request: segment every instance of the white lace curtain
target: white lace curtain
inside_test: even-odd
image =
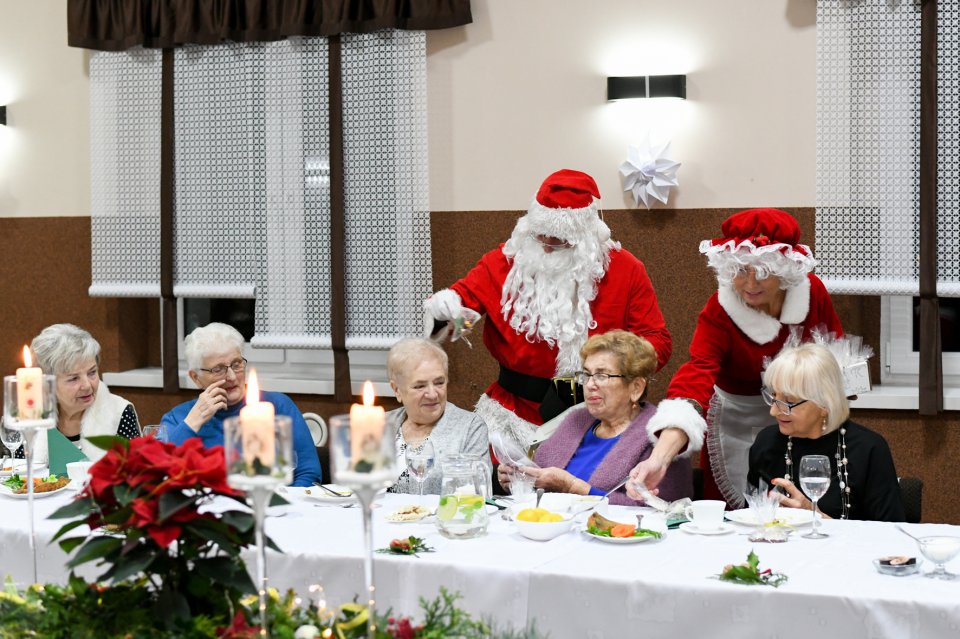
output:
[[[832,292],[854,294],[917,295],[919,291],[919,158],[920,2],[821,0],[817,4],[818,51],[817,70],[817,200],[816,225],[818,272]],[[954,2],[939,5],[938,50],[938,146],[938,295],[960,297],[960,7]]]
[[[214,46],[186,46],[175,50],[175,107],[174,294],[180,297],[256,297],[255,347],[328,348],[331,342],[329,93],[326,38],[293,38],[272,43],[232,43]],[[343,36],[344,133],[347,277],[347,348],[386,348],[400,337],[420,332],[421,301],[430,291],[431,275],[426,144],[426,84],[424,32],[383,31]],[[93,163],[93,295],[159,296],[159,153],[160,51],[133,50],[119,53],[95,52],[91,59]]]

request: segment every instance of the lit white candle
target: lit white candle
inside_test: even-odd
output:
[[[32,359],[30,349],[25,345],[23,349],[23,355],[25,367],[16,369],[17,391],[18,418],[22,420],[35,420],[42,418],[43,395],[42,372],[41,368],[32,366]]]
[[[350,414],[351,452],[354,468],[357,462],[364,460],[375,464],[377,462],[376,455],[380,448],[385,426],[385,415],[384,408],[380,406],[374,406],[375,395],[372,383],[368,379],[363,386],[363,405],[352,404]]]
[[[260,463],[267,467],[273,467],[275,460],[275,409],[271,403],[260,401],[256,372],[252,368],[248,378],[246,404],[241,410],[239,416],[244,459],[247,464],[253,464],[254,460],[259,459]]]

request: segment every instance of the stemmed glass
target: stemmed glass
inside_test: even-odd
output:
[[[364,574],[368,596],[368,614],[367,637],[375,637],[375,591],[373,565],[373,551],[372,516],[373,500],[377,492],[392,485],[398,476],[398,462],[395,452],[394,437],[385,434],[382,424],[375,425],[359,420],[352,424],[350,415],[338,415],[330,418],[330,459],[334,481],[353,490],[362,505],[365,547],[364,562]]]
[[[255,538],[257,549],[257,585],[259,600],[260,625],[264,636],[268,636],[266,614],[266,562],[264,532],[264,521],[268,504],[276,489],[292,482],[294,463],[293,459],[291,418],[287,416],[275,416],[271,423],[266,420],[247,420],[243,416],[225,419],[224,424],[224,451],[228,485],[246,492],[248,501],[253,509],[255,524]]]
[[[828,490],[830,483],[831,468],[829,458],[823,455],[806,455],[801,458],[799,469],[800,486],[803,491],[812,502],[813,518],[812,530],[802,537],[813,539],[821,539],[829,536],[819,531],[817,512],[817,502]]]
[[[22,443],[23,439],[21,431],[7,426],[5,420],[0,419],[0,443],[2,443],[10,457],[4,456],[0,465],[0,469],[5,467],[7,459],[10,459],[12,464],[15,459],[15,453]]]
[[[146,425],[142,427],[141,432],[143,437],[152,437],[162,442],[167,442],[167,426],[163,423],[158,425]]]
[[[422,499],[423,493],[423,485],[426,479],[433,467],[435,462],[435,449],[433,443],[427,438],[419,447],[407,446],[405,453],[406,461],[410,475],[412,475],[418,484],[418,494]]]
[[[960,554],[960,537],[952,536],[924,536],[917,539],[919,548],[923,556],[935,564],[935,569],[923,575],[935,579],[948,580],[960,579],[960,575],[946,571],[945,564]]]

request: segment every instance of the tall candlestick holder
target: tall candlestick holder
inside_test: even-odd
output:
[[[373,563],[374,546],[373,542],[372,511],[374,498],[379,491],[392,485],[397,480],[398,468],[394,443],[394,434],[386,432],[383,428],[371,429],[360,423],[351,423],[351,415],[338,415],[330,419],[330,457],[333,478],[336,483],[352,489],[360,502],[362,508],[365,546],[364,571],[368,610],[367,636],[373,638],[376,632],[375,605],[375,585]]]
[[[277,489],[292,482],[294,468],[292,438],[292,424],[290,416],[276,416],[271,424],[246,424],[240,416],[224,420],[224,451],[229,485],[245,492],[255,518],[256,564],[256,584],[258,592],[261,636],[269,636],[266,613],[267,587],[264,523],[270,499]]]
[[[37,375],[35,380],[25,383],[14,375],[4,376],[4,424],[7,429],[21,431],[27,472],[27,491],[29,530],[29,545],[32,557],[33,582],[38,583],[37,557],[34,515],[34,495],[33,466],[35,451],[35,442],[37,434],[56,427],[57,417],[56,379],[54,375]],[[33,384],[39,385],[39,390]]]

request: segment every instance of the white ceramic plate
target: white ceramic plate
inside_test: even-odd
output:
[[[355,502],[356,498],[349,489],[335,484],[325,484],[330,488],[338,492],[351,493],[347,496],[341,497],[335,497],[317,486],[303,487],[285,487],[279,490],[279,494],[291,501],[308,501],[331,504],[347,504]]]
[[[393,524],[402,524],[417,523],[434,515],[435,511],[429,508],[423,506],[419,506],[420,510],[415,516],[408,519],[395,519],[394,517],[398,516],[400,512],[409,509],[415,505],[408,505],[396,509],[385,516],[386,521]]]
[[[323,503],[343,504],[355,501],[356,498],[350,489],[336,484],[325,484],[326,487],[336,492],[344,494],[346,496],[339,497],[332,495],[319,486],[313,486],[303,489],[303,493],[305,497],[311,500]]]
[[[16,499],[28,499],[28,493],[14,493],[11,489],[4,485],[0,485],[0,493],[4,496]],[[68,489],[70,483],[67,484],[55,490],[46,492],[34,492],[34,498],[36,499],[49,497]]]
[[[778,508],[777,513],[777,519],[791,526],[797,527],[811,524],[812,520],[812,512],[806,509],[786,508]],[[725,513],[726,518],[731,521],[740,524],[756,526],[760,524],[750,508],[729,511]]]
[[[657,541],[658,538],[651,536],[630,537],[622,538],[608,537],[595,535],[589,532],[586,528],[580,529],[582,534],[591,539],[606,543],[615,544],[633,544],[651,541]]]
[[[728,524],[721,524],[721,526],[715,529],[706,530],[702,530],[696,526],[693,522],[685,522],[680,524],[679,529],[687,533],[701,535],[724,535],[732,532],[736,529]]]
[[[14,474],[18,474],[22,476],[26,476],[26,464],[25,460],[19,459],[13,460],[4,460],[4,469],[0,469],[0,478],[8,478]],[[47,466],[36,466],[33,470],[35,477],[44,477],[48,475],[48,470]]]

